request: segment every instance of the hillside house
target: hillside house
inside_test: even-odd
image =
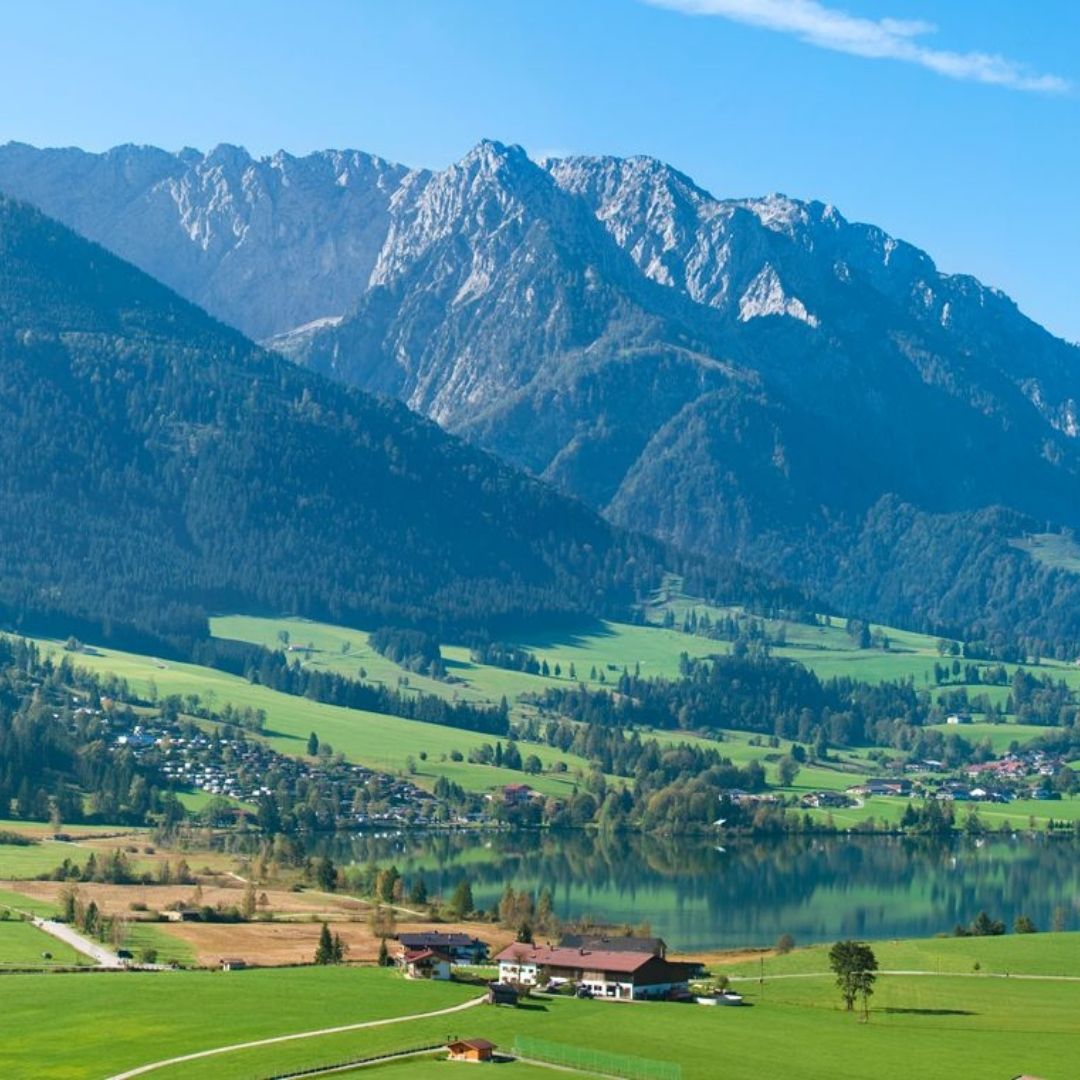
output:
[[[508,806],[521,806],[527,804],[534,794],[533,790],[528,784],[518,783],[513,783],[505,785],[502,792],[504,804]]]
[[[396,939],[404,952],[417,952],[427,949],[437,952],[446,957],[453,963],[483,963],[488,957],[488,945],[481,940],[464,933],[416,932],[397,934]]]
[[[405,951],[401,958],[401,964],[407,976],[414,979],[426,979],[438,981],[448,981],[451,977],[451,963],[449,958],[431,949],[425,949],[417,951]]]
[[[622,1000],[637,1000],[666,997],[673,993],[685,993],[698,965],[671,962],[649,951],[594,950],[590,949],[512,944],[497,955],[500,982],[529,986],[570,982],[588,989],[595,997]]]

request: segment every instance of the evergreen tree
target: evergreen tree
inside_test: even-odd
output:
[[[318,965],[327,965],[334,962],[334,941],[327,923],[322,922],[320,934],[314,955],[314,963]]]

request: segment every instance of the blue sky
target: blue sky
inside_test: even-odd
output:
[[[172,149],[234,141],[257,153],[351,146],[414,165],[444,166],[484,136],[522,144],[532,153],[648,153],[673,163],[719,196],[775,192],[833,202],[849,218],[873,222],[929,251],[943,270],[970,272],[1010,293],[1030,315],[1071,340],[1080,340],[1080,7],[1074,0],[484,0],[139,1],[4,0],[0,64],[0,139],[101,149],[123,142],[153,143]]]

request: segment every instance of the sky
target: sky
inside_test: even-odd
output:
[[[101,150],[120,143],[148,143],[172,149],[236,143],[257,154],[354,147],[414,166],[444,167],[484,137],[522,145],[534,156],[578,153],[658,156],[721,197],[777,192],[832,203],[849,219],[872,222],[928,251],[943,271],[971,273],[1010,294],[1026,313],[1069,340],[1080,341],[1080,8],[1076,0],[353,0],[0,0],[0,139]]]

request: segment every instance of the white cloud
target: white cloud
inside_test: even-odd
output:
[[[813,0],[646,0],[646,2],[692,15],[717,16],[745,24],[793,35],[805,42],[819,47],[864,57],[894,59],[922,66],[950,78],[991,84],[1029,92],[1062,93],[1071,89],[1070,81],[1057,75],[1033,73],[1024,65],[1002,56],[977,52],[957,52],[928,47],[923,39],[937,31],[936,25],[924,21],[889,18],[874,19],[856,16]]]

